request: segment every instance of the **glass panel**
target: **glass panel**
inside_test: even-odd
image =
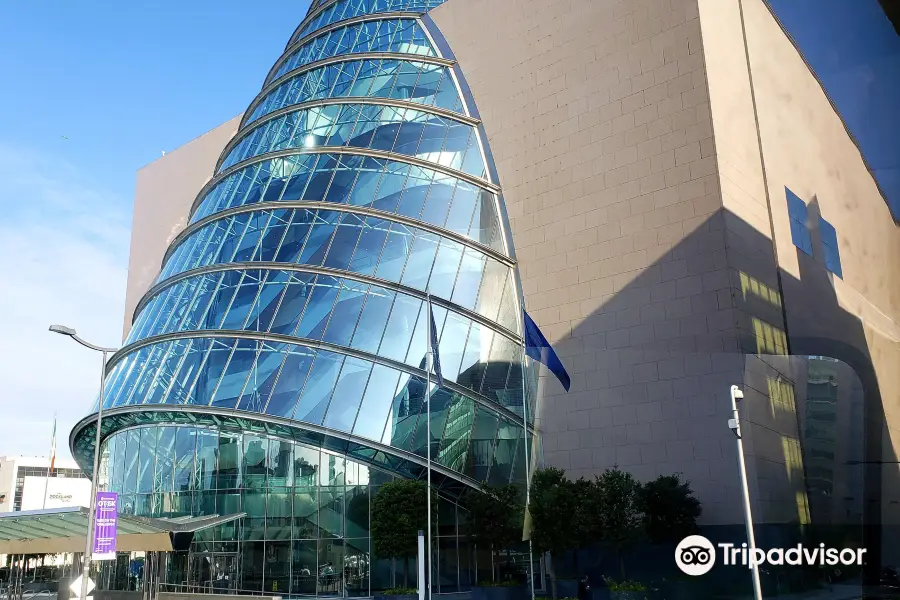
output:
[[[419,289],[425,289],[430,277],[440,239],[437,235],[419,231],[416,235],[408,260],[401,279],[401,283]]]
[[[367,352],[376,353],[380,344],[396,294],[393,291],[371,285],[350,345],[355,348]]]
[[[267,471],[268,439],[263,437],[259,437],[248,434],[243,435],[243,485],[248,488],[265,489],[267,485]],[[265,515],[265,508],[264,505],[261,513],[254,513]]]
[[[324,426],[346,432],[352,431],[362,396],[372,368],[372,362],[350,357],[345,360],[324,421]]]
[[[241,452],[241,441],[239,436],[232,434],[220,433],[219,440],[219,449],[217,479],[217,489],[228,489],[241,487],[242,480],[241,473],[241,465],[242,461]]]
[[[297,326],[312,289],[312,283],[315,279],[315,275],[300,273],[292,273],[283,295],[270,329],[272,333],[287,334],[293,333]]]
[[[294,469],[297,488],[306,487],[310,487],[318,485],[318,470],[320,461],[318,449],[297,445],[295,448],[295,465]],[[295,537],[304,537],[300,536],[295,535]]]
[[[416,325],[420,309],[424,303],[419,299],[403,294],[398,294],[394,303],[378,353],[380,356],[398,361],[404,361],[408,352],[412,335]]]
[[[476,415],[472,438],[471,447],[466,474],[478,481],[485,481],[493,458],[498,425],[497,415],[480,406],[476,406]]]
[[[349,345],[359,319],[360,312],[367,296],[369,285],[351,280],[343,280],[341,284],[341,291],[334,305],[333,312],[323,336],[323,340],[332,343],[345,346]]]
[[[381,440],[385,425],[386,418],[391,407],[400,374],[397,370],[381,365],[374,365],[353,430],[353,434],[359,436],[375,440]]]
[[[294,416],[294,419],[320,425],[328,405],[343,362],[343,356],[332,352],[319,351],[309,376],[307,385],[304,389]]]
[[[318,558],[319,570],[317,594],[327,596],[338,596],[343,595],[343,586],[342,567],[344,563],[344,543],[342,539],[320,539],[318,543]],[[328,504],[322,502],[324,508],[331,512],[334,508],[333,503],[342,501],[342,497],[334,500],[329,498]]]
[[[235,408],[237,401],[240,397],[248,378],[249,372],[257,354],[259,342],[252,340],[238,340],[237,345],[233,353],[210,405],[228,408]]]
[[[292,579],[291,594],[316,595],[316,579],[317,543],[314,539],[301,541],[295,540],[292,546]],[[295,499],[295,509],[297,502],[302,501],[298,495]],[[295,527],[295,537],[298,532]]]
[[[315,355],[313,350],[300,346],[289,346],[290,350],[285,360],[269,402],[265,410],[267,414],[276,416],[289,417],[293,415],[297,400],[306,380]]]
[[[398,448],[408,449],[410,438],[414,433],[424,395],[425,381],[419,378],[403,373],[398,384],[398,389],[395,393],[386,429],[382,438],[382,442]]]
[[[284,358],[285,345],[260,342],[261,350],[251,369],[244,391],[237,405],[237,409],[255,412],[263,412],[269,400],[269,396]]]
[[[333,305],[340,289],[340,280],[334,277],[319,275],[310,294],[310,300],[295,334],[296,336],[314,339],[321,339],[331,314]]]
[[[468,461],[468,455],[474,418],[475,405],[473,400],[458,394],[453,394],[445,428],[437,460],[443,465],[457,471],[463,471]]]

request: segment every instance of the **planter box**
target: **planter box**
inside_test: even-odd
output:
[[[524,586],[492,587],[487,587],[475,586],[472,590],[472,600],[524,600],[528,595],[528,589]]]

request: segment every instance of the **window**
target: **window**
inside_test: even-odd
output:
[[[837,276],[842,278],[842,270],[836,232],[835,228],[825,219],[820,217],[819,224],[819,228],[825,259],[826,268]]]
[[[794,245],[812,257],[812,247],[810,233],[807,224],[808,213],[806,204],[796,195],[785,187],[787,198],[788,208],[790,220],[791,234]]]

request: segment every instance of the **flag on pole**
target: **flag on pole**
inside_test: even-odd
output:
[[[436,327],[430,298],[430,294],[427,299],[430,323],[430,344],[432,355],[432,365],[436,379],[436,384],[441,388],[444,384],[441,368],[439,353],[439,347]]]
[[[54,419],[53,426],[51,442],[51,451],[49,467],[48,474],[48,478],[53,471],[55,465],[56,449],[56,427],[57,429],[56,415],[54,415]]]
[[[570,377],[556,353],[536,324],[527,313],[523,311],[524,317],[526,355],[541,363],[545,364],[552,373],[556,376],[568,393],[570,386]]]

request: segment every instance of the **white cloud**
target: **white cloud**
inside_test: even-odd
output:
[[[47,455],[54,411],[58,413],[58,455],[68,456],[68,435],[73,425],[88,412],[99,387],[100,355],[48,330],[49,324],[60,323],[73,327],[85,338],[99,345],[116,346],[120,343],[129,246],[130,203],[90,181],[73,166],[57,158],[0,143],[0,382],[0,455]]]

